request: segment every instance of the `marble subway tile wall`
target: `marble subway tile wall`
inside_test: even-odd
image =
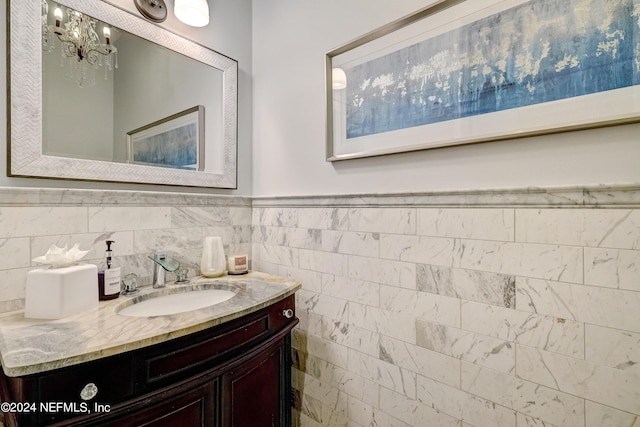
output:
[[[253,200],[253,249],[255,269],[302,280],[303,287],[297,294],[299,326],[294,333],[295,424],[302,427],[331,426],[422,427],[426,426],[489,427],[503,426],[588,427],[640,426],[640,212],[638,198],[609,191],[608,197],[622,197],[621,203],[595,202],[590,193],[577,191],[562,202],[562,194],[550,194],[546,204],[542,194],[476,194],[472,200],[463,195],[431,203],[429,196],[393,197],[278,198]]]
[[[77,242],[82,250],[90,250],[83,261],[98,264],[103,260],[107,239],[117,242],[113,245],[115,260],[122,266],[122,275],[132,272],[140,276],[142,284],[151,284],[152,262],[147,257],[158,250],[175,257],[190,270],[189,276],[198,275],[203,238],[207,235],[222,235],[226,254],[251,254],[251,203],[249,198],[165,193],[66,190],[0,189],[0,312],[23,308],[27,272],[37,266],[32,259],[45,253],[52,244],[70,247]],[[175,276],[168,274],[168,280],[173,280]]]

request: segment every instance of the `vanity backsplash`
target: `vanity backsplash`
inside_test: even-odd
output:
[[[82,250],[91,250],[82,261],[97,264],[103,260],[105,239],[117,242],[117,253],[115,258],[122,268],[122,274],[134,273],[139,276],[142,284],[150,284],[153,268],[148,256],[158,251],[176,257],[189,271],[188,276],[198,275],[204,235],[222,236],[226,255],[251,254],[251,199],[243,197],[211,195],[121,191],[0,188],[0,313],[24,308],[26,273],[37,265],[31,260],[45,253],[52,244],[71,246],[78,242]],[[176,280],[170,273],[167,281]]]

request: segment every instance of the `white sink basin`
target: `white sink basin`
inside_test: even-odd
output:
[[[124,316],[145,317],[175,314],[204,308],[224,302],[235,296],[235,292],[229,290],[219,289],[207,289],[203,290],[196,290],[165,295],[151,298],[137,302],[124,308],[117,313]]]

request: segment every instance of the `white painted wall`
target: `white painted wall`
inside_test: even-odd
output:
[[[104,66],[95,70],[87,68],[87,80],[95,72],[95,85],[86,84],[80,89],[76,81],[78,72],[73,67],[74,77],[69,77],[69,66],[66,58],[61,63],[60,44],[57,42],[54,50],[43,55],[43,136],[43,153],[48,155],[109,161],[113,160],[113,116],[114,94],[113,74],[109,72],[108,79],[104,80]]]
[[[321,1],[301,0],[253,0],[253,194],[259,196],[405,192],[489,188],[636,183],[640,182],[640,125],[636,124],[522,139],[454,147],[331,163],[325,162],[324,54],[384,24],[433,3],[428,0],[329,0]]]
[[[251,0],[220,0],[210,1],[210,23],[207,27],[199,28],[190,27],[177,20],[173,14],[173,0],[165,0],[170,13],[167,20],[159,26],[190,39],[238,61],[238,171],[237,190],[209,189],[150,185],[123,184],[103,182],[84,182],[74,181],[7,177],[5,173],[0,174],[0,186],[23,187],[87,188],[150,191],[163,191],[244,195],[251,195],[251,163],[252,91],[251,86],[252,62],[251,47],[252,35]],[[0,134],[6,136],[0,139],[0,170],[6,170],[7,159],[6,154],[7,136],[6,121],[6,24],[0,34]],[[132,0],[111,0],[105,1],[139,16]],[[6,22],[6,4],[8,0],[0,0],[0,22]]]

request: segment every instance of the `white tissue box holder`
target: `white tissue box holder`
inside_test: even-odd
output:
[[[97,276],[97,267],[92,264],[80,264],[73,266],[53,269],[41,268],[29,271],[27,275],[25,301],[25,317],[36,319],[57,319],[69,316],[97,306],[99,302]]]

